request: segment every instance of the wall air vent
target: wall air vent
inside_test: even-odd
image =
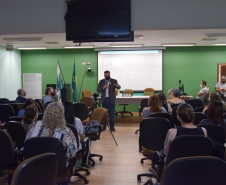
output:
[[[204,38],[200,41],[213,41],[217,40],[217,38]]]
[[[4,38],[3,40],[10,42],[25,41],[41,41],[42,39],[42,37],[29,37],[31,38],[28,37],[26,38]]]
[[[205,36],[210,37],[226,37],[226,33],[206,33]]]

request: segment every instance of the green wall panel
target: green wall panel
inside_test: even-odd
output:
[[[211,92],[215,91],[215,86],[217,82],[217,63],[226,63],[226,47],[171,47],[163,51],[163,92],[167,95],[168,90],[179,86],[178,81],[181,80],[185,88],[185,92],[194,97],[200,90],[200,85],[201,80],[206,80]],[[82,89],[89,89],[92,93],[96,92],[97,86],[97,53],[92,49],[73,49],[67,50],[61,49],[63,50],[50,50],[28,51],[22,51],[21,55],[22,75],[25,73],[42,73],[43,77],[43,94],[47,84],[56,83],[56,72],[58,59],[60,62],[63,73],[66,83],[71,83],[74,57],[76,62],[76,71],[78,79],[78,93],[79,91],[85,66],[81,64],[87,61],[92,63],[91,64],[92,72],[90,73],[86,72]],[[129,105],[127,109],[131,111],[138,111],[138,105]],[[123,106],[116,106],[116,110],[122,110]]]

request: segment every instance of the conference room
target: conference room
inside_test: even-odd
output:
[[[116,102],[115,109],[116,113],[121,111],[125,108],[129,112],[123,115],[119,113],[115,115],[115,132],[112,132],[114,140],[108,127],[101,134],[100,139],[91,142],[91,153],[97,153],[103,156],[102,162],[95,158],[95,166],[89,168],[90,174],[86,176],[90,184],[120,184],[144,184],[150,177],[142,177],[141,182],[137,181],[137,174],[148,173],[151,168],[152,160],[145,160],[141,165],[140,160],[144,157],[139,148],[139,131],[135,135],[135,131],[139,130],[142,117],[139,113],[140,100],[150,98],[144,94],[144,89],[153,88],[156,95],[162,91],[169,100],[168,90],[179,87],[183,84],[184,92],[190,99],[194,99],[201,89],[200,82],[206,80],[210,93],[215,92],[215,87],[223,75],[226,62],[226,43],[225,10],[226,2],[219,0],[213,2],[205,0],[184,2],[178,0],[168,1],[143,0],[141,1],[131,0],[131,30],[134,34],[133,41],[118,41],[107,42],[97,41],[79,42],[67,41],[65,15],[69,1],[44,1],[13,0],[0,2],[0,52],[0,98],[5,98],[13,102],[17,97],[17,90],[23,88],[26,92],[26,98],[39,99],[45,100],[47,86],[52,86],[56,88],[57,78],[57,68],[59,63],[67,90],[66,98],[74,103],[72,84],[72,80],[74,65],[77,79],[77,102],[81,99],[83,90],[89,90],[92,95],[97,92],[98,82],[104,78],[104,71],[108,69],[111,73],[111,78],[116,79],[121,88],[116,96]],[[72,176],[70,184],[84,184],[83,180],[76,176]],[[126,89],[132,89],[134,95],[122,92]],[[7,178],[0,178],[0,184],[7,184]],[[86,11],[82,11],[81,16],[89,15]],[[91,29],[95,25],[89,25],[87,29]]]

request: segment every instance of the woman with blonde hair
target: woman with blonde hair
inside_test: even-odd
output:
[[[57,138],[62,142],[66,152],[65,154],[66,160],[66,166],[65,170],[70,167],[69,166],[69,158],[74,158],[78,150],[77,147],[77,142],[75,137],[72,131],[67,127],[66,128],[66,123],[64,113],[64,107],[61,103],[57,102],[52,102],[54,103],[49,104],[45,111],[42,122],[40,121],[39,121],[32,126],[26,137],[26,141],[27,140],[33,137],[53,137]],[[70,178],[67,182],[63,183],[64,185],[69,184],[70,180]]]
[[[149,97],[148,104],[149,102],[149,106],[144,108],[142,114],[142,118],[145,119],[143,118],[148,118],[151,113],[162,112],[167,113],[166,109],[164,107],[160,107],[159,98],[157,95],[152,95]]]

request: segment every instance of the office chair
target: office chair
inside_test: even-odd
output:
[[[24,141],[26,137],[28,130],[25,126],[25,125],[20,122],[14,121],[8,121],[6,122],[2,125],[2,129],[7,132],[10,136],[15,145],[18,149],[21,149],[24,145]]]
[[[91,111],[91,114],[94,107],[94,103],[93,98],[89,97],[83,97],[80,99],[80,103],[84,103],[87,107],[89,112]]]
[[[194,115],[193,118],[193,123],[195,126],[199,124],[201,120],[206,119],[207,119],[207,114],[200,112],[194,112],[193,115]]]
[[[16,169],[11,182],[11,185],[55,185],[57,170],[57,158],[56,154],[52,153],[47,153],[39,155],[30,158],[22,162]]]
[[[16,121],[21,122],[23,119],[23,117],[15,116],[11,116],[13,117],[9,117],[8,120],[9,121]]]
[[[42,113],[44,113],[45,109],[45,107],[43,101],[44,100],[38,99],[33,100],[40,106],[37,108],[40,108],[39,112]]]
[[[202,156],[198,157],[190,157],[180,158],[176,159],[169,164],[166,170],[164,181],[164,185],[199,185],[203,184],[208,185],[220,185],[225,184],[226,180],[225,172],[226,170],[226,162],[220,159],[215,157],[205,156]]]
[[[204,106],[208,104],[209,100],[209,96],[210,92],[208,87],[208,91],[203,101]]]
[[[7,121],[9,117],[15,116],[15,114],[12,106],[10,105],[0,104],[0,119],[2,123],[3,123]]]
[[[147,107],[148,107],[148,99],[142,99],[140,103],[139,110],[139,116],[141,116],[141,112],[142,113],[144,108]]]
[[[74,113],[74,117],[76,117],[80,119],[83,123],[86,123],[90,120],[86,118],[90,117],[89,116],[88,113],[88,109],[86,105],[83,103],[74,103],[73,105]]]
[[[131,114],[132,117],[133,115],[133,113],[129,111],[128,110],[127,112],[125,107],[129,104],[118,104],[124,106],[123,111],[115,112],[116,117],[118,113],[121,113],[122,116],[125,116],[123,115],[127,113]],[[130,89],[125,89],[123,92],[123,96],[127,94],[131,94],[129,95],[133,96],[133,91]]]
[[[197,107],[192,111],[195,112],[202,112],[204,108],[204,106],[202,107]]]
[[[7,102],[4,104],[9,105],[11,105],[13,108],[15,116],[16,115],[18,115],[18,113],[20,110],[21,109],[19,104],[15,102],[13,103]]]
[[[198,107],[203,107],[203,101],[199,99],[190,99],[190,101],[189,99],[187,103],[191,105],[193,108],[194,109]]]
[[[174,128],[174,120],[171,114],[167,113],[157,112],[159,113],[152,113],[148,116],[151,117],[159,117],[167,119],[171,124],[171,128]]]
[[[4,104],[4,103],[9,101],[9,99],[5,98],[0,98],[0,104]]]
[[[91,97],[92,95],[91,91],[89,90],[83,90],[82,93],[82,97]]]
[[[154,94],[154,89],[152,88],[145,88],[144,91],[144,96],[149,96]]]
[[[182,103],[174,103],[176,104],[172,104],[170,105],[172,109],[176,108]]]
[[[177,118],[177,107],[174,107],[172,112],[172,116],[174,121],[173,121],[175,126],[177,127],[181,127],[181,123],[180,122]]]

